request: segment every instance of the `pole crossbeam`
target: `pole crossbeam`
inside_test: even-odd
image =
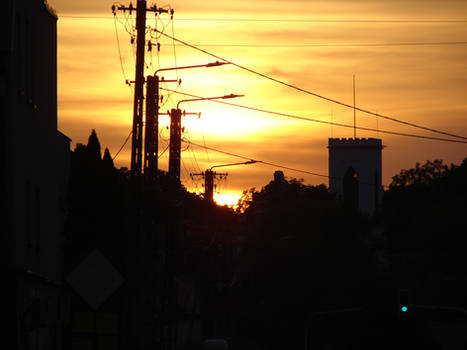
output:
[[[117,10],[122,11],[124,12],[129,11],[130,15],[131,15],[133,11],[137,10],[138,9],[133,6],[131,2],[130,5],[128,6],[121,5],[119,6],[112,5],[112,12],[115,16]],[[171,15],[175,14],[173,9],[169,10],[167,9],[159,8],[158,9],[156,5],[153,6],[148,8],[146,8],[146,12],[163,13],[170,13]],[[138,0],[138,3],[142,1]]]

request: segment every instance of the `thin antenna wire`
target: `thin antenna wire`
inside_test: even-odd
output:
[[[376,133],[378,139],[379,137],[379,120],[378,120],[379,118],[375,116],[376,122]]]
[[[353,106],[354,128],[354,139],[356,139],[356,106],[355,89],[355,73],[353,76]]]
[[[331,110],[331,138],[333,138],[333,125],[334,127],[333,122],[333,110]]]

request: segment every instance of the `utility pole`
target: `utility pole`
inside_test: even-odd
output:
[[[212,169],[207,169],[205,172],[190,174],[191,177],[196,176],[200,176],[204,178],[204,200],[211,202],[214,202],[214,197],[213,199],[214,193],[215,181],[218,176],[222,179],[222,177],[226,177],[229,175],[226,173],[217,173],[211,170]]]
[[[169,170],[168,168],[169,175],[180,181],[180,174],[181,152],[181,110],[177,108],[175,109],[171,109],[170,116],[170,130],[169,163]]]
[[[168,83],[169,82],[176,82],[181,83],[181,80],[166,80],[163,76],[161,80],[157,74],[160,71],[175,69],[173,68],[158,69],[154,74],[154,76],[147,76],[146,81],[147,92],[146,93],[146,112],[145,135],[144,168],[144,174],[149,179],[155,179],[158,169],[158,155],[159,121],[159,103],[160,99],[159,90],[159,86],[160,82]],[[170,113],[161,113],[165,115]]]
[[[353,75],[353,110],[354,128],[354,139],[356,139],[356,106],[355,89],[355,75]]]
[[[153,253],[149,248],[147,233],[155,232],[154,225],[151,221],[153,214],[144,203],[143,182],[141,176],[143,164],[143,145],[144,79],[144,61],[146,38],[146,12],[152,12],[156,15],[163,13],[168,13],[169,10],[159,8],[155,5],[149,8],[146,7],[147,2],[143,0],[138,0],[136,8],[131,4],[128,6],[112,5],[112,11],[115,17],[117,10],[131,13],[136,10],[136,57],[135,80],[130,83],[135,83],[133,111],[132,137],[130,171],[135,180],[133,184],[131,201],[130,224],[128,231],[128,263],[127,270],[131,281],[126,290],[124,300],[125,304],[122,313],[122,317],[126,323],[124,341],[124,347],[138,347],[138,336],[142,334],[139,326],[141,317],[153,313],[148,306],[141,307],[142,301],[154,296],[155,285],[142,280],[139,276],[145,275],[142,271],[153,271],[154,266],[143,264],[141,257],[150,257]],[[152,178],[156,174],[157,166],[157,147],[157,138],[158,84],[157,77],[148,77],[147,81],[146,122],[147,127],[145,137],[144,168]],[[171,327],[168,316],[164,316],[160,324],[167,328]],[[160,336],[160,342],[165,345],[171,341]],[[140,342],[151,342],[153,348],[155,339],[147,338]],[[169,13],[173,14],[173,9]]]
[[[147,76],[146,81],[146,114],[145,135],[144,158],[144,175],[149,179],[154,179],[157,173],[158,165],[158,124],[159,96],[159,76]]]
[[[131,158],[131,164],[130,168],[132,175],[137,176],[141,175],[143,160],[142,161],[143,151],[143,115],[144,85],[144,65],[146,22],[146,11],[157,13],[167,13],[170,11],[154,6],[148,9],[145,0],[138,0],[136,10],[136,29],[137,33],[136,44],[136,52],[135,85],[133,112],[132,143]],[[112,5],[112,10],[114,14],[117,9],[123,11],[135,11],[131,2],[129,7],[121,6],[116,7]]]
[[[217,61],[206,64],[165,68],[161,68],[155,71],[154,76],[147,77],[146,125],[144,170],[150,177],[157,173],[158,165],[158,116],[165,113],[159,113],[159,82],[176,82],[181,83],[181,80],[167,80],[163,77],[160,79],[158,75],[161,72],[166,71],[188,69],[205,67],[207,68],[220,66],[230,63]],[[173,112],[168,112],[167,114],[171,116],[171,133],[169,167],[169,174],[179,179],[180,177],[180,145],[181,141],[179,135],[181,135],[181,111],[177,113],[178,105],[177,108],[172,110]],[[183,113],[185,115],[194,113]]]
[[[169,175],[170,175],[180,181],[180,173],[181,151],[181,118],[182,112],[179,108],[180,103],[187,102],[210,100],[223,99],[228,99],[245,96],[241,95],[229,94],[231,95],[217,96],[219,97],[198,98],[182,100],[178,102],[176,108],[171,110],[170,114],[170,136],[169,159]],[[205,65],[203,66],[207,67],[211,67],[226,64],[221,62],[215,61],[217,62]],[[197,113],[186,113],[184,110],[183,114],[186,115],[193,114]],[[199,67],[197,66],[191,66],[187,68]]]
[[[196,115],[200,116],[200,113],[187,112],[183,111],[183,113],[178,107],[174,109],[167,113],[170,117],[170,129],[169,152],[169,162],[168,171],[169,175],[180,181],[181,152],[181,135],[182,131],[181,122],[181,115]]]
[[[205,183],[204,187],[205,189],[204,195],[204,199],[210,202],[214,202],[214,197],[213,199],[214,191],[214,186],[215,179],[219,176],[220,179],[227,177],[229,173],[216,173],[211,169],[218,167],[224,167],[238,165],[243,165],[256,163],[259,161],[251,160],[245,162],[233,163],[218,165],[213,166],[205,171],[197,174],[190,174],[191,177],[196,176],[200,176],[204,177]]]
[[[143,112],[143,107],[144,65],[145,41],[146,5],[146,1],[137,1],[136,27],[137,33],[136,63],[135,76],[135,86],[133,112],[132,144],[131,157],[131,170],[132,174],[137,176],[141,175],[142,158],[142,142]]]

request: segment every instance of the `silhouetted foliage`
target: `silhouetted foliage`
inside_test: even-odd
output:
[[[415,264],[402,263],[394,268],[409,271],[418,276],[416,282],[420,288],[432,280],[436,280],[443,284],[444,293],[448,293],[449,297],[441,297],[442,293],[438,290],[433,291],[432,301],[435,305],[441,301],[457,304],[461,301],[455,296],[463,290],[460,286],[465,284],[465,268],[467,261],[464,249],[466,243],[465,232],[465,214],[467,210],[467,158],[459,165],[444,165],[441,160],[427,161],[424,165],[416,164],[415,168],[404,170],[394,177],[389,189],[384,195],[384,209],[383,216],[390,249],[393,254],[401,254],[406,257],[417,256]],[[458,285],[454,287],[450,281],[457,281]],[[404,260],[410,261],[408,257]]]
[[[104,155],[102,159],[103,167],[105,172],[110,173],[115,170],[115,169],[112,157],[111,158],[110,152],[107,147],[106,149],[105,147]]]
[[[96,131],[93,129],[88,139],[87,150],[87,151],[89,155],[89,161],[94,162],[97,164],[101,159],[101,150],[100,143],[98,139]]]
[[[457,228],[462,225],[467,205],[467,157],[460,166],[447,166],[438,160],[403,170],[393,178],[389,190],[384,193],[384,210],[379,219],[360,215],[337,201],[325,185],[305,185],[302,180],[284,178],[281,172],[275,172],[274,180],[259,190],[252,188],[244,192],[237,209],[221,207],[190,193],[182,185],[164,171],[159,171],[155,180],[133,177],[125,167],[117,170],[107,147],[101,159],[100,143],[94,129],[86,145],[77,144],[72,154],[68,227],[69,238],[67,259],[71,269],[93,248],[99,248],[120,271],[135,273],[141,266],[136,265],[136,270],[125,269],[130,257],[127,243],[139,236],[144,244],[135,252],[142,255],[141,261],[154,261],[154,266],[146,270],[158,278],[159,288],[164,288],[164,281],[176,280],[181,301],[194,294],[192,304],[186,302],[184,313],[192,320],[202,320],[204,336],[210,338],[239,333],[250,337],[266,348],[301,348],[304,320],[311,312],[361,306],[372,306],[357,317],[338,321],[331,319],[322,324],[323,337],[319,341],[326,341],[327,333],[341,321],[344,322],[340,330],[353,339],[340,341],[368,347],[377,336],[367,337],[359,328],[370,329],[372,334],[387,334],[400,326],[381,313],[390,298],[388,290],[410,268],[423,275],[425,268],[459,277],[467,263],[462,245],[463,231]],[[417,251],[417,266],[400,265],[395,258],[387,263],[387,255],[409,257],[413,251]],[[162,303],[154,303],[154,313],[160,315]],[[356,322],[354,328],[345,326],[345,322]],[[170,275],[164,262],[170,259]],[[144,253],[152,258],[144,260]]]
[[[115,169],[108,149],[104,152],[104,156],[102,160],[100,145],[96,131],[92,130],[87,145],[77,144],[71,155],[71,162],[69,200],[69,217],[67,221],[67,230],[69,237],[69,252],[67,256],[70,268],[76,266],[74,265],[94,248],[100,248],[117,265],[122,264],[124,252],[122,248],[125,237],[125,227],[124,218],[125,208],[123,194],[118,173]]]
[[[304,317],[304,310],[313,310],[360,306],[365,301],[361,292],[363,286],[371,285],[378,278],[377,263],[370,248],[366,243],[368,239],[369,224],[364,217],[359,216],[353,211],[346,210],[341,203],[337,201],[324,185],[315,186],[305,185],[302,180],[291,179],[282,181],[274,180],[260,190],[251,189],[245,192],[240,201],[241,229],[247,240],[243,269],[245,306],[251,322],[257,327],[262,323],[265,340],[271,334],[277,335],[274,339],[275,344],[267,344],[272,348],[278,347],[277,341],[283,342],[281,346],[290,346],[290,340],[300,336],[297,330]],[[282,327],[277,320],[282,320]]]
[[[394,190],[413,186],[428,185],[432,184],[446,176],[449,171],[449,167],[443,164],[442,160],[436,160],[432,161],[428,161],[420,167],[420,163],[416,163],[415,167],[407,170],[401,170],[399,174],[393,176],[392,181],[390,185],[390,190]],[[454,165],[451,165],[451,171],[454,167]]]

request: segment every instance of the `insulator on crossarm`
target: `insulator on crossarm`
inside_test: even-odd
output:
[[[160,43],[157,43],[157,51],[160,52],[160,47],[161,47]]]
[[[152,43],[149,39],[148,41],[148,52],[151,52],[152,50]]]

